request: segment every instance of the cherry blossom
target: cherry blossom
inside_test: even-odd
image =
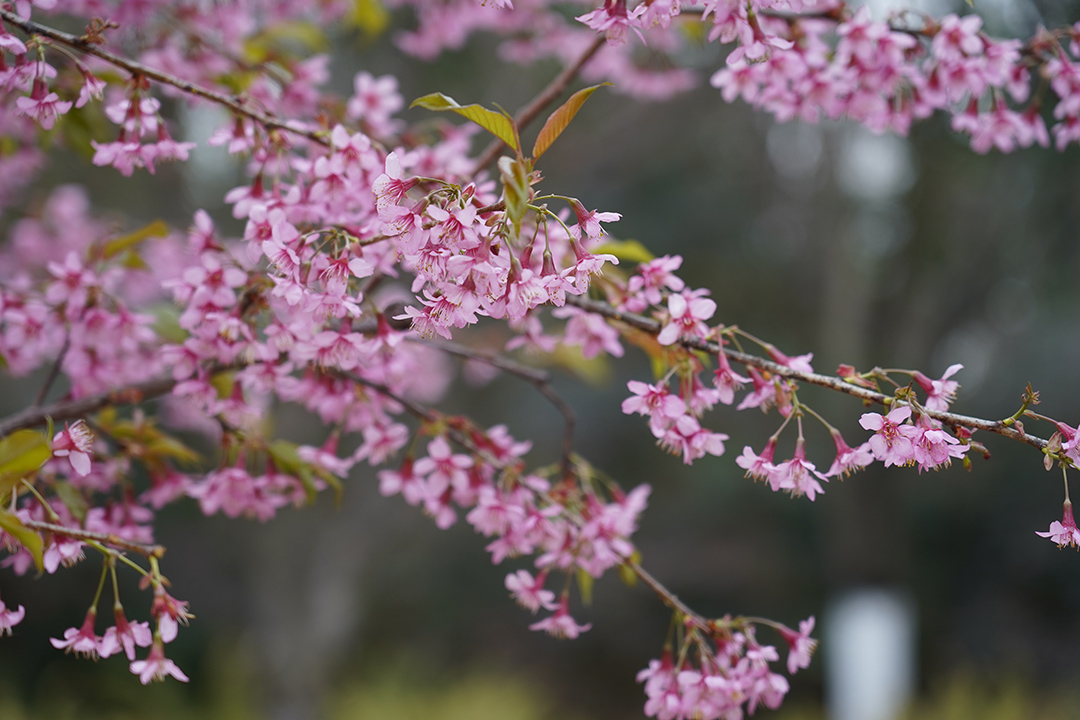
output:
[[[867,442],[876,459],[883,462],[887,468],[892,465],[906,465],[914,459],[914,450],[913,440],[920,434],[919,430],[905,421],[911,417],[911,406],[899,406],[890,411],[886,416],[875,413],[863,413],[859,422],[864,429],[875,431]]]
[[[138,675],[142,684],[146,685],[153,681],[161,681],[170,676],[181,682],[189,682],[188,678],[175,664],[172,660],[166,658],[164,654],[164,648],[160,641],[152,643],[150,652],[145,660],[137,660],[130,663],[130,670],[133,674]]]
[[[1037,535],[1051,539],[1060,547],[1072,546],[1080,550],[1080,532],[1074,519],[1071,502],[1067,499],[1064,504],[1062,521],[1052,521],[1048,532],[1035,531]]]
[[[567,597],[563,596],[554,614],[529,626],[532,631],[544,631],[555,637],[569,639],[575,639],[583,632],[588,631],[592,627],[591,622],[580,626],[569,614]]]
[[[1,599],[0,601],[0,637],[13,634],[13,627],[21,622],[25,615],[25,606],[19,605],[17,609],[9,609]]]
[[[96,609],[92,608],[86,614],[83,624],[78,628],[69,628],[64,631],[64,636],[62,640],[54,638],[50,639],[51,644],[58,649],[63,649],[76,655],[94,659],[98,658],[101,639],[95,634]]]

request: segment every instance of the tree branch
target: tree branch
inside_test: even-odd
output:
[[[568,66],[515,115],[515,124],[519,130],[525,127],[533,120],[568,87],[583,67],[607,41],[605,35],[600,34],[590,44],[582,54],[572,64]],[[491,142],[480,155],[471,174],[475,175],[492,162],[505,145],[502,140],[496,139]]]
[[[563,477],[569,477],[571,470],[571,457],[573,453],[573,434],[576,423],[576,415],[573,409],[550,385],[550,375],[546,372],[516,362],[492,351],[478,350],[450,341],[436,340],[423,341],[417,338],[409,338],[456,356],[485,363],[525,380],[534,386],[556,409],[563,416],[564,426],[560,464],[560,470]]]
[[[159,545],[148,545],[128,540],[111,533],[101,533],[44,522],[23,519],[22,524],[31,529],[70,537],[75,539],[95,541],[105,544],[139,553],[148,558],[152,557],[160,558],[166,553],[166,547]]]
[[[317,132],[299,128],[287,121],[279,120],[249,108],[235,99],[215,91],[198,86],[180,78],[164,73],[132,60],[107,51],[90,42],[87,38],[73,35],[19,17],[11,11],[0,9],[0,18],[28,34],[44,37],[105,61],[134,75],[142,76],[160,83],[172,86],[184,92],[213,102],[228,108],[234,113],[248,118],[269,129],[279,129],[305,138],[323,146],[329,147],[329,141]]]
[[[786,378],[823,387],[881,405],[891,405],[893,397],[870,389],[851,384],[838,377],[797,371],[765,358],[722,347],[715,342],[692,338],[680,339],[679,344],[688,349],[702,351],[715,355],[722,351],[734,362]],[[989,420],[948,412],[943,412],[923,409],[924,414],[952,428],[960,427],[998,434],[1030,445],[1041,450],[1047,446],[1047,439],[1021,432],[999,420]],[[657,320],[633,313],[617,310],[606,302],[579,296],[566,295],[566,302],[589,312],[594,313],[654,335],[660,332],[662,325]]]

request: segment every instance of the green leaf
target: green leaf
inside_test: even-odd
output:
[[[43,569],[43,549],[41,537],[38,533],[26,527],[18,517],[0,508],[0,527],[29,551],[40,574]]]
[[[626,563],[622,563],[617,566],[617,572],[620,579],[626,586],[631,587],[636,586],[638,578],[631,565],[640,565],[642,557],[640,552],[636,548]]]
[[[410,108],[418,106],[433,111],[453,111],[475,123],[493,134],[517,152],[521,152],[512,120],[504,114],[493,111],[476,104],[462,106],[451,98],[441,93],[433,93],[418,98],[411,103]]]
[[[311,52],[322,52],[330,46],[327,36],[319,26],[310,22],[289,22],[276,24],[245,41],[243,47],[243,56],[245,60],[255,64],[267,61],[290,45],[302,55]]]
[[[604,244],[589,251],[595,254],[610,254],[615,256],[621,261],[641,263],[648,262],[656,258],[649,249],[639,241],[630,239],[621,241],[608,239]]]
[[[235,373],[231,372],[221,372],[211,377],[209,382],[217,393],[218,398],[223,400],[231,397],[235,386],[234,377]]]
[[[579,567],[576,572],[576,579],[583,605],[592,605],[593,589],[594,581],[593,577],[584,570]]]
[[[0,497],[4,496],[22,479],[42,466],[52,455],[49,439],[39,431],[25,429],[14,432],[0,441]]]
[[[370,40],[381,34],[389,24],[390,14],[380,0],[354,0],[345,18],[345,22],[359,30]]]
[[[279,439],[272,442],[267,448],[268,454],[278,469],[287,474],[298,478],[304,487],[309,505],[314,502],[318,491],[314,482],[314,473],[312,467],[303,461],[298,454],[296,445],[283,439]]]
[[[168,235],[170,229],[163,220],[157,220],[137,230],[110,241],[105,244],[102,255],[103,259],[110,259],[124,251],[132,248],[149,237],[163,237]]]
[[[515,236],[519,234],[523,218],[527,211],[530,198],[529,173],[524,158],[512,158],[508,156],[501,156],[498,161],[498,166],[503,187],[507,215],[514,227]]]
[[[577,91],[548,117],[537,138],[533,150],[533,161],[537,159],[548,149],[567,127],[589,97],[600,87],[611,84],[609,81],[604,83]]]
[[[74,517],[78,519],[81,523],[85,518],[88,507],[88,503],[81,493],[73,486],[69,483],[60,481],[53,484],[53,486],[57,495]]]

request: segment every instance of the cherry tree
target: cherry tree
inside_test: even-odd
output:
[[[649,717],[735,718],[779,705],[815,650],[813,607],[797,627],[754,616],[708,617],[681,601],[651,572],[632,541],[651,489],[629,477],[625,489],[591,464],[575,441],[575,410],[533,359],[571,350],[585,358],[645,354],[654,373],[629,382],[620,412],[640,416],[659,447],[689,463],[730,453],[749,477],[800,502],[813,502],[834,481],[875,463],[930,470],[973,463],[999,437],[1026,444],[1065,477],[1063,515],[1038,534],[1061,546],[1080,547],[1068,491],[1068,471],[1080,462],[1076,427],[1038,413],[1039,394],[1029,385],[1010,418],[986,419],[955,413],[959,363],[935,378],[917,369],[839,367],[827,374],[813,368],[813,353],[783,349],[719,315],[708,288],[691,288],[679,274],[684,259],[615,237],[620,214],[547,186],[543,157],[597,92],[619,92],[644,101],[666,99],[705,80],[729,102],[741,100],[784,121],[852,120],[877,133],[907,134],[913,123],[941,112],[978,154],[1040,145],[1063,150],[1080,139],[1080,26],[1041,29],[1029,40],[990,38],[976,12],[937,18],[909,11],[883,19],[837,0],[551,2],[544,0],[246,2],[22,0],[0,5],[1,154],[0,205],[9,229],[0,251],[0,365],[9,377],[44,377],[33,404],[0,421],[0,526],[7,573],[54,573],[94,556],[102,565],[85,617],[51,639],[56,649],[91,658],[123,654],[140,682],[189,679],[166,650],[192,616],[153,532],[155,515],[170,503],[194,501],[204,514],[269,521],[285,506],[309,504],[320,492],[348,493],[347,476],[356,465],[376,467],[380,493],[400,497],[445,529],[462,520],[487,539],[492,562],[507,566],[506,590],[532,617],[529,628],[571,640],[592,627],[574,617],[576,597],[609,571],[650,588],[673,615],[667,640],[640,673]],[[221,107],[230,118],[206,141],[220,153],[243,158],[249,181],[224,196],[244,233],[229,238],[203,210],[183,229],[158,222],[121,234],[101,220],[74,186],[54,187],[38,214],[24,210],[29,188],[54,164],[61,145],[125,176],[152,176],[162,163],[188,161],[195,144],[174,139],[184,108]],[[300,40],[337,24],[376,30],[397,7],[409,8],[416,20],[396,41],[400,51],[432,61],[479,31],[496,35],[500,59],[525,65],[554,57],[564,69],[516,114],[437,92],[403,99],[395,77],[358,72],[347,97],[330,91],[330,57]],[[562,442],[556,457],[535,458],[529,439],[439,409],[450,385],[438,368],[453,356],[494,368],[531,385],[562,417]],[[318,416],[329,434],[320,447],[273,435],[262,420],[270,407],[292,404]],[[777,430],[737,450],[715,406],[770,412]],[[812,401],[825,390],[847,396],[862,434],[845,437]],[[705,77],[677,62],[687,44],[703,41],[724,46],[727,57]],[[0,635],[11,632],[35,608],[5,603],[0,594]],[[204,458],[179,437],[193,429],[212,440],[216,452]],[[121,599],[118,573],[134,573],[146,597]],[[93,124],[108,127],[108,139],[90,139],[73,130]],[[479,134],[491,135],[486,148],[472,152]],[[643,62],[642,48],[667,62]]]

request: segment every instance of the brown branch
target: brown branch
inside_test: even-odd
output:
[[[77,419],[106,407],[136,404],[169,393],[179,381],[169,378],[157,378],[74,400],[59,401],[43,407],[32,407],[10,416],[0,422],[0,438],[17,430],[45,425],[50,417],[54,421]]]
[[[606,42],[605,36],[601,33],[572,64],[568,66],[515,115],[514,120],[519,131],[532,121],[570,85],[582,68]],[[471,174],[475,175],[491,163],[505,146],[503,140],[496,139],[491,142],[480,155]]]
[[[44,37],[105,61],[134,75],[142,76],[160,83],[172,86],[184,92],[213,102],[228,108],[234,113],[248,118],[269,129],[279,129],[305,138],[320,145],[329,147],[329,141],[318,132],[298,128],[289,121],[279,120],[249,108],[235,99],[215,91],[198,86],[180,78],[164,73],[132,60],[107,51],[94,44],[84,37],[75,36],[19,17],[11,11],[0,9],[0,18],[30,35]]]
[[[564,425],[560,463],[561,474],[565,478],[570,476],[573,450],[573,435],[576,423],[576,415],[572,407],[551,387],[549,373],[521,364],[492,351],[474,349],[451,341],[433,340],[424,341],[417,338],[408,339],[425,344],[452,355],[488,364],[496,368],[523,379],[533,385],[539,393],[547,399],[563,417]]]
[[[838,377],[798,371],[761,357],[722,347],[715,342],[692,338],[680,339],[679,344],[688,349],[702,351],[715,355],[722,350],[730,360],[782,377],[827,388],[874,403],[889,406],[893,401],[893,397],[870,389],[851,384]],[[989,420],[948,412],[943,412],[923,409],[923,413],[951,428],[965,428],[998,434],[1030,445],[1041,450],[1047,446],[1047,439],[1021,432],[999,420]],[[606,302],[579,296],[566,295],[566,302],[589,312],[594,313],[654,335],[660,332],[662,325],[657,320],[633,313],[619,311]]]
[[[33,530],[44,531],[86,541],[94,541],[139,553],[148,558],[152,557],[160,558],[166,553],[166,547],[157,544],[149,545],[131,541],[110,533],[101,533],[44,522],[29,520],[22,520],[23,525]]]
[[[673,593],[648,572],[638,563],[631,560],[623,561],[624,566],[628,568],[661,599],[663,603],[673,610],[681,614],[687,619],[703,627],[707,625],[707,621],[705,617],[694,611],[685,604]]]

